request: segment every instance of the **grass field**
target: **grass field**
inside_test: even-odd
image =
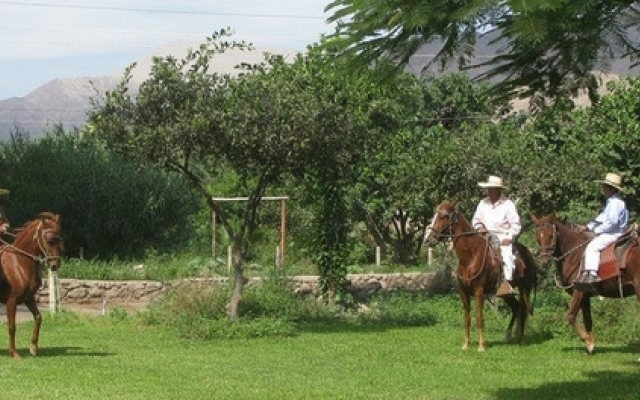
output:
[[[461,350],[462,337],[461,318],[419,327],[400,327],[335,323],[302,325],[295,337],[205,341],[182,339],[169,329],[144,325],[139,318],[115,313],[111,316],[92,317],[65,312],[55,317],[45,315],[41,338],[41,352],[34,358],[27,356],[31,322],[18,325],[18,348],[24,358],[16,363],[8,357],[0,358],[0,399],[317,399],[638,399],[640,378],[639,347],[602,338],[595,356],[585,356],[580,342],[569,335],[557,337],[533,330],[526,346],[501,343],[502,330],[507,321],[501,316],[487,311],[488,351]],[[0,323],[0,351],[6,351],[6,326]]]

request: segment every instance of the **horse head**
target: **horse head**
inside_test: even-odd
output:
[[[427,238],[430,245],[434,245],[444,241],[453,236],[453,227],[457,224],[461,214],[459,210],[457,201],[452,200],[450,201],[444,201],[437,206],[430,226],[427,233]]]
[[[39,231],[36,232],[37,239],[42,255],[49,264],[50,268],[54,271],[58,269],[60,265],[60,261],[63,248],[63,242],[61,236],[60,215],[46,212],[38,215],[38,219],[40,220]]]
[[[557,249],[556,249],[558,242],[558,235],[556,225],[556,217],[553,213],[540,217],[532,215],[532,221],[536,229],[535,236],[535,240],[538,246],[540,253],[540,260],[543,265],[547,265],[552,260]]]
[[[32,256],[35,260],[48,263],[50,268],[54,271],[58,269],[60,265],[63,246],[61,235],[60,215],[49,212],[44,212],[39,214],[36,218],[26,224],[17,235],[13,246],[21,249]]]

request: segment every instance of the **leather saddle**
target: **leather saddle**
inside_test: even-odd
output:
[[[502,274],[503,261],[500,249],[500,242],[498,238],[494,235],[490,233],[488,240],[489,249],[488,254],[491,264],[492,265],[500,267],[500,273]],[[520,278],[524,277],[525,273],[525,268],[526,266],[520,254],[519,249],[519,244],[516,239],[513,243],[512,248],[515,259],[515,263],[514,280]]]
[[[626,232],[615,241],[602,250],[600,254],[600,260],[598,272],[600,279],[605,280],[618,276],[626,267],[626,261],[630,251],[633,247],[638,246],[638,234],[637,230],[633,229]]]

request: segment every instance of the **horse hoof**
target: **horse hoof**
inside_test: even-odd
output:
[[[461,349],[464,350],[468,350],[469,348],[470,347],[466,344],[464,345],[463,345]]]
[[[30,348],[30,355],[35,357],[37,354],[37,349],[33,348]]]
[[[586,351],[588,355],[593,355],[595,352],[595,344],[591,344],[586,347]]]
[[[476,350],[479,352],[485,352],[486,350],[486,348],[484,347],[480,347]]]

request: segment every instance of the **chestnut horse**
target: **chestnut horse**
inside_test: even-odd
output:
[[[31,355],[35,356],[37,352],[39,335],[42,318],[36,302],[35,295],[42,283],[40,264],[48,264],[51,269],[55,271],[60,265],[60,261],[62,245],[60,234],[60,220],[59,215],[44,211],[31,221],[25,224],[18,232],[12,244],[6,243],[0,248],[0,302],[6,305],[9,340],[8,354],[15,359],[20,358],[15,345],[16,321],[17,304],[25,304],[33,315],[34,323],[30,348]]]
[[[560,220],[552,213],[542,217],[532,216],[536,231],[535,239],[539,247],[541,262],[546,265],[552,261],[556,261],[556,273],[558,286],[568,292],[571,296],[570,306],[567,315],[568,322],[580,338],[585,344],[587,354],[593,354],[595,347],[595,338],[592,330],[591,299],[593,295],[615,298],[627,297],[634,294],[640,299],[640,248],[635,237],[628,238],[632,243],[625,257],[625,267],[620,269],[620,273],[610,277],[595,285],[597,292],[578,290],[572,282],[576,280],[581,269],[581,265],[585,248],[590,240],[590,236],[574,229]],[[584,329],[576,323],[577,313],[582,311]],[[602,267],[600,272],[602,276]]]
[[[476,231],[460,211],[456,201],[443,201],[436,209],[427,239],[438,242],[451,238],[458,260],[457,272],[458,290],[462,301],[464,313],[464,337],[463,350],[468,349],[470,342],[470,322],[471,296],[475,296],[476,302],[477,327],[479,331],[479,344],[478,351],[484,351],[486,347],[484,332],[484,305],[485,295],[495,294],[500,281],[502,261],[499,249],[492,247],[489,234]],[[524,330],[528,314],[533,314],[533,306],[531,300],[531,292],[536,287],[537,277],[535,260],[530,251],[522,244],[515,243],[519,256],[516,263],[516,271],[513,284],[518,290],[518,298],[510,296],[504,298],[511,311],[511,317],[506,331],[505,342],[510,341],[514,324],[517,320],[516,339],[521,345],[525,339]]]

